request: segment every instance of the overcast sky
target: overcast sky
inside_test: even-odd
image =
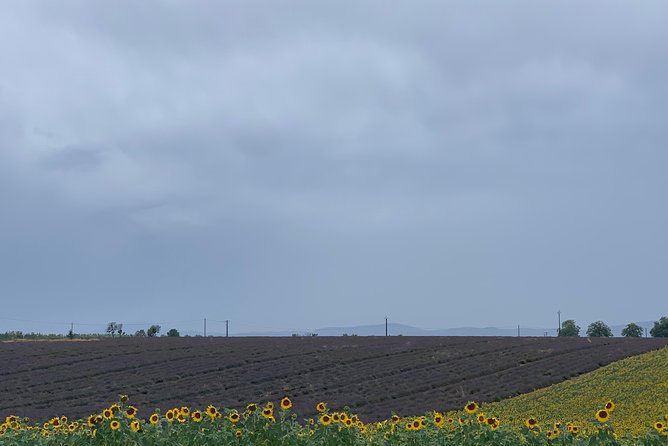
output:
[[[662,1],[626,2],[261,1],[166,1],[116,2],[7,0],[0,5],[0,330],[66,332],[72,320],[80,331],[102,331],[107,321],[125,322],[128,332],[149,321],[186,329],[209,317],[212,331],[225,330],[218,321],[230,319],[233,331],[291,329],[382,323],[385,319],[426,328],[472,326],[556,326],[557,310],[582,326],[599,319],[615,324],[657,319],[667,314],[668,220],[668,125],[668,4]]]

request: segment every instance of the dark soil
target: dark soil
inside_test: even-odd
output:
[[[481,402],[498,400],[566,380],[620,359],[668,345],[668,339],[511,337],[382,337],[122,338],[80,342],[54,341],[0,342],[0,420],[11,413],[41,421],[59,414],[74,418],[96,413],[116,401],[119,394],[128,394],[142,417],[146,417],[156,408],[164,409],[185,405],[201,408],[211,404],[221,407],[243,408],[250,402],[278,401],[286,395],[292,399],[295,411],[304,417],[313,415],[318,401],[324,401],[334,410],[348,406],[366,421],[388,418],[393,411],[406,415],[422,414],[429,410],[460,409],[469,399]]]

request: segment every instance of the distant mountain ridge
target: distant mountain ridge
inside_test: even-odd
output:
[[[388,335],[393,336],[512,336],[518,336],[518,328],[479,327],[463,327],[439,329],[426,329],[398,323],[389,323],[388,328]],[[310,330],[288,331],[256,331],[236,333],[232,333],[233,336],[308,336],[314,334],[321,336],[385,336],[385,324],[368,325],[343,327],[326,327]],[[540,328],[520,327],[519,336],[554,336],[558,333],[556,328]],[[621,332],[626,325],[610,325],[614,336],[621,336]],[[652,321],[635,322],[648,331],[654,326]],[[581,326],[581,336],[586,336],[586,326]],[[225,334],[213,332],[212,336],[220,336]]]

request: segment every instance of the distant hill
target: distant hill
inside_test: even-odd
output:
[[[466,327],[435,329],[425,329],[398,323],[389,323],[388,328],[388,335],[394,336],[518,336],[518,328],[476,327]],[[307,336],[313,333],[319,336],[341,336],[346,335],[369,336],[385,336],[385,324],[370,325],[342,327],[324,327],[311,330],[291,331],[258,331],[238,333],[234,333],[234,336],[291,336],[295,334],[302,336]],[[520,327],[520,336],[546,336],[556,336],[557,328],[528,328]],[[612,325],[611,329],[614,336],[621,336],[621,332],[625,325]],[[654,326],[652,321],[635,322],[648,331]],[[581,336],[586,336],[586,329],[588,324],[581,324]],[[216,332],[211,335],[221,335]]]

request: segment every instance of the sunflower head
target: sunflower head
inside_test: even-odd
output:
[[[118,430],[120,427],[120,422],[117,420],[112,420],[110,424],[110,426],[112,430]]]
[[[660,432],[664,431],[664,430],[666,426],[662,421],[658,421],[654,423],[654,429]]]
[[[595,415],[597,420],[600,422],[604,422],[608,421],[609,417],[609,411],[608,411],[604,409],[600,409],[602,410],[598,410]]]
[[[282,398],[280,402],[281,409],[286,410],[291,408],[292,407],[292,403],[290,399],[286,396],[287,397]]]
[[[129,398],[128,395],[122,394],[123,395],[119,395],[119,400],[123,403],[127,402]]]
[[[475,413],[478,409],[479,408],[477,404],[476,403],[471,401],[466,404],[464,408],[467,413],[471,414]]]
[[[240,417],[239,413],[235,412],[233,412],[228,415],[228,420],[233,423],[237,423],[239,421]]]
[[[134,406],[130,406],[125,409],[125,413],[127,418],[132,419],[136,416],[137,410]]]
[[[215,406],[211,405],[209,405],[206,410],[206,414],[212,418],[216,417],[217,412],[218,412]]]
[[[319,419],[320,423],[325,426],[331,424],[332,420],[330,416],[326,414],[323,414]]]
[[[141,428],[139,421],[135,420],[131,422],[130,426],[133,432],[138,432]]]
[[[159,415],[155,413],[149,417],[149,420],[150,424],[154,425],[158,423],[159,421]]]
[[[323,413],[327,411],[327,408],[326,403],[322,402],[320,402],[316,405],[316,409],[319,413]]]
[[[191,415],[192,420],[199,423],[200,422],[203,420],[203,416],[201,412],[199,411],[193,411]]]
[[[610,400],[608,400],[603,408],[609,412],[612,412],[615,408],[616,407],[614,403]]]
[[[530,429],[533,429],[537,427],[538,426],[538,422],[536,418],[535,417],[531,417],[525,420],[525,426]]]

